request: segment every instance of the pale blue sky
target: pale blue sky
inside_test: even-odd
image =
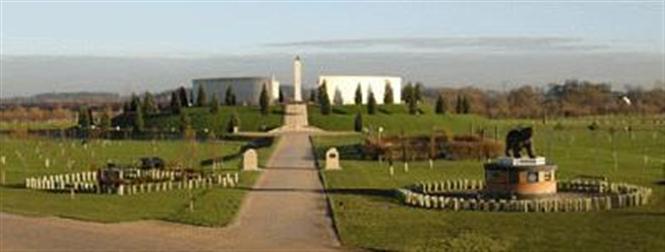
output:
[[[190,85],[191,79],[204,77],[274,75],[283,83],[292,83],[291,61],[296,53],[302,57],[304,64],[304,85],[313,87],[320,74],[394,75],[404,77],[405,81],[422,81],[428,87],[469,86],[492,89],[528,84],[542,86],[572,78],[609,83],[618,89],[630,84],[647,87],[665,85],[665,5],[662,1],[600,2],[587,1],[509,2],[367,3],[310,3],[300,2],[260,3],[199,2],[85,3],[74,1],[52,3],[38,2],[27,3],[2,1],[1,22],[0,97],[59,91],[106,91],[123,93],[157,91]]]
[[[328,43],[325,48],[306,46],[265,46],[274,43],[359,39],[392,39],[494,37],[560,37],[577,39],[574,45],[601,46],[609,50],[663,52],[663,1],[625,3],[598,2],[494,3],[327,3],[168,3],[162,2],[124,3],[53,3],[35,2],[31,3],[5,2],[2,9],[3,55],[93,55],[116,56],[201,56],[221,54],[255,54],[279,52],[296,53],[337,50]],[[383,49],[373,44],[359,48],[350,48],[359,51]]]

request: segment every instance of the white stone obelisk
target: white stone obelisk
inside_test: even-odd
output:
[[[294,87],[294,101],[297,102],[301,102],[302,100],[301,88],[302,80],[302,64],[301,64],[299,56],[296,56],[296,57],[293,64],[294,72],[294,79],[293,83]]]

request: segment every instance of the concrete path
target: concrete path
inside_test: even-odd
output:
[[[249,244],[238,244],[240,248],[267,248],[276,247],[291,250],[309,251],[314,250],[330,250],[339,246],[331,220],[328,215],[325,195],[315,167],[315,161],[308,135],[299,133],[283,135],[262,176],[246,199],[246,203],[241,210],[237,223],[240,234],[253,237]]]
[[[309,126],[308,119],[307,104],[286,104],[283,122],[283,126],[282,126],[267,133],[279,135],[287,133],[319,133],[324,131],[315,127]]]
[[[299,133],[283,135],[270,161],[268,167],[248,194],[235,222],[226,228],[208,228],[154,221],[141,221],[128,223],[106,224],[87,222],[51,217],[44,218],[24,217],[0,213],[0,251],[81,251],[107,250],[175,251],[192,250],[275,251],[327,251],[339,249],[339,244],[328,216],[326,203],[317,171],[314,166],[314,159],[308,135]]]

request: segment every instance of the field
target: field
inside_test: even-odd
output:
[[[408,185],[416,182],[460,178],[482,179],[482,160],[452,161],[437,160],[433,169],[429,168],[427,162],[411,162],[407,173],[400,162],[395,163],[395,175],[391,178],[386,162],[358,160],[348,153],[341,153],[343,171],[322,171],[332,205],[334,220],[344,245],[373,250],[426,251],[531,251],[535,250],[576,251],[583,247],[585,251],[657,251],[665,246],[665,129],[649,120],[625,117],[608,117],[556,120],[544,124],[525,120],[491,120],[473,116],[441,115],[424,114],[418,117],[402,113],[394,116],[382,114],[364,117],[374,125],[382,125],[388,134],[395,134],[404,128],[407,134],[428,134],[433,126],[446,128],[457,133],[469,133],[471,127],[492,129],[488,135],[493,138],[493,127],[497,127],[501,139],[510,127],[520,123],[528,123],[535,126],[536,153],[545,156],[559,166],[558,179],[565,179],[583,175],[605,176],[612,181],[621,181],[648,186],[655,190],[649,205],[636,208],[584,213],[509,213],[455,212],[413,208],[402,205],[392,197],[394,188]],[[319,158],[329,146],[337,146],[344,151],[361,142],[361,137],[329,138],[317,136],[314,140]],[[336,114],[326,118],[313,111],[309,118],[320,127],[348,129],[345,121],[352,120],[354,113]],[[631,132],[620,130],[611,135],[609,128],[621,129],[628,124],[635,130]],[[600,129],[591,132],[587,127],[591,121],[599,121]]]
[[[124,164],[135,162],[142,156],[158,156],[164,158],[168,163],[178,162],[198,169],[211,170],[210,166],[200,167],[198,161],[237,153],[244,142],[232,141],[205,142],[163,141],[115,141],[91,140],[84,146],[80,140],[63,140],[38,138],[18,139],[1,136],[0,141],[0,155],[6,158],[6,164],[2,167],[6,173],[6,184],[0,188],[1,211],[28,215],[47,216],[54,216],[102,222],[113,222],[154,219],[208,226],[223,226],[230,222],[239,208],[247,187],[251,186],[258,176],[258,172],[242,172],[239,187],[232,189],[216,188],[194,190],[195,211],[190,212],[188,208],[189,197],[186,191],[176,191],[140,194],[128,196],[89,194],[77,194],[74,200],[67,194],[28,190],[23,188],[23,182],[26,177],[77,171],[93,170],[98,167],[102,167],[109,161]],[[237,172],[240,167],[240,158],[237,157],[224,163],[224,167],[214,172]],[[273,148],[259,149],[259,160],[264,164]],[[45,167],[46,158],[50,167]]]

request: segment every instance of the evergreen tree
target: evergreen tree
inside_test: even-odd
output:
[[[130,111],[132,112],[136,112],[141,106],[141,102],[138,96],[136,96],[133,92],[130,99]]]
[[[184,87],[180,87],[178,90],[178,94],[180,101],[181,107],[189,107],[189,100],[188,96],[187,91]]]
[[[409,83],[405,89],[404,97],[405,96],[406,97],[405,101],[407,104],[409,114],[417,114],[418,112],[418,107],[417,103],[416,94],[417,90],[413,87],[411,83]]]
[[[384,96],[384,104],[393,104],[394,102],[394,96],[392,87],[389,82],[386,82]]]
[[[131,106],[129,101],[125,101],[123,104],[123,113],[127,113],[131,112]]]
[[[196,106],[201,107],[203,107],[207,105],[207,95],[202,85],[200,85],[198,90],[197,97]]]
[[[358,83],[357,90],[356,88],[354,100],[356,105],[361,105],[362,103],[362,94],[361,85],[362,84]]]
[[[156,102],[154,97],[151,93],[146,91],[144,95],[142,108],[145,115],[150,114],[152,114],[158,112],[158,110]]]
[[[226,131],[229,133],[233,133],[235,127],[240,127],[240,120],[235,110],[230,116],[228,122],[227,120]]]
[[[316,91],[317,90],[314,89],[310,90],[310,92],[309,101],[313,103],[317,102],[317,96]]]
[[[418,112],[418,108],[417,101],[415,98],[415,88],[413,89],[411,89],[412,94],[411,95],[412,98],[410,98],[407,104],[408,104],[408,109],[410,114],[417,114]]]
[[[413,95],[412,98],[415,99],[416,102],[422,102],[422,91],[423,87],[422,83],[418,82],[417,82],[415,86],[413,91]]]
[[[319,102],[320,106],[321,114],[326,115],[330,114],[332,111],[331,102],[327,92],[327,87],[325,81],[324,81],[320,87],[319,85]]]
[[[91,108],[88,108],[87,113],[88,113],[88,117],[90,121],[91,126],[92,125],[95,125],[95,121],[93,116],[93,112]]]
[[[225,97],[225,105],[230,106],[235,106],[236,104],[236,97],[234,92],[232,88],[233,87],[229,85],[226,90]]]
[[[376,112],[377,103],[373,93],[371,89],[368,92],[368,97],[367,110],[368,114],[375,114]]]
[[[219,102],[216,95],[214,94],[213,93],[210,103],[210,111],[212,114],[216,114],[219,112],[220,106]]]
[[[445,114],[447,110],[447,106],[442,94],[439,94],[439,95],[436,101],[435,108],[435,113],[440,114]]]
[[[402,93],[402,100],[407,103],[411,100],[413,93],[413,87],[411,83],[410,82],[403,88]]]
[[[135,131],[139,132],[143,132],[145,124],[144,123],[143,113],[143,109],[139,108],[134,114],[133,121],[133,126]]]
[[[284,95],[282,90],[280,87],[278,95],[278,102],[280,103],[284,103]]]
[[[90,116],[89,109],[87,108],[88,107],[84,105],[79,108],[78,119],[78,125],[83,129],[89,129],[92,124],[92,118],[90,118]]]
[[[320,86],[317,89],[317,101],[321,102],[322,99],[324,94],[327,94],[326,89],[327,91],[327,85],[325,80],[324,79]]]
[[[342,105],[344,104],[341,92],[339,89],[336,89],[334,93],[333,104],[336,105]]]
[[[362,132],[363,128],[363,120],[362,115],[361,113],[357,113],[354,120],[354,130],[357,132]]]
[[[462,99],[461,95],[457,95],[456,99],[455,112],[455,113],[460,114],[462,114],[463,111],[462,106]]]
[[[171,93],[171,97],[170,106],[172,113],[180,113],[182,105],[181,106],[181,101],[178,96],[177,91],[176,93],[175,91]]]
[[[467,114],[470,113],[471,107],[470,102],[466,96],[463,96],[462,103],[461,105],[462,109],[461,109],[463,114]]]
[[[269,113],[270,100],[267,89],[265,83],[262,88],[262,90],[260,94],[259,105],[260,103],[260,109],[262,114],[265,115]]]

